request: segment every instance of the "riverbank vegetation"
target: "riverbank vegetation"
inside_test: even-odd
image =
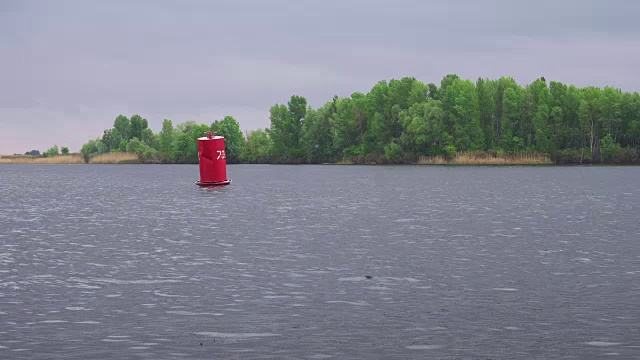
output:
[[[85,162],[83,158],[80,154],[69,154],[65,155],[58,155],[45,157],[41,156],[18,155],[2,156],[0,158],[0,164],[84,164]]]
[[[536,152],[530,152],[510,153],[490,151],[487,152],[481,151],[475,152],[460,152],[449,158],[440,155],[434,156],[420,156],[417,160],[416,164],[433,165],[445,165],[449,164],[454,165],[549,165],[554,164],[549,155]]]
[[[640,142],[640,95],[609,87],[590,87],[580,88],[541,78],[526,86],[521,86],[512,78],[465,80],[455,75],[447,75],[437,84],[426,84],[410,77],[378,82],[367,94],[357,92],[347,97],[335,97],[317,109],[310,107],[303,96],[292,96],[287,104],[275,104],[269,111],[270,127],[243,134],[237,121],[231,115],[207,125],[190,120],[176,125],[170,120],[164,120],[161,131],[155,134],[148,126],[147,120],[138,115],[116,117],[113,128],[105,130],[102,136],[83,145],[81,152],[86,162],[101,154],[125,152],[134,153],[141,162],[162,163],[197,163],[197,139],[207,131],[216,131],[225,138],[228,163],[403,163],[435,164],[440,163],[462,164],[631,163],[639,161],[637,147]]]
[[[90,158],[88,162],[91,164],[135,164],[140,163],[139,157],[136,153],[122,152],[114,152],[112,153],[107,153],[99,154]]]
[[[73,153],[75,154],[58,155],[45,157],[41,155],[37,156],[23,155],[6,155],[0,156],[0,164],[83,164],[87,163],[83,155],[79,153]],[[89,159],[88,163],[93,164],[139,164],[141,162],[137,154],[124,152],[115,152],[111,153],[105,153],[94,156]]]

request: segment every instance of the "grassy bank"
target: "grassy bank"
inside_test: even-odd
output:
[[[458,153],[452,158],[447,158],[440,156],[429,157],[427,156],[420,156],[417,161],[417,164],[424,165],[549,165],[554,164],[549,155],[532,152],[525,152],[509,154],[494,154],[480,151],[478,152],[470,152]]]
[[[90,164],[136,164],[140,163],[138,156],[134,153],[118,152],[116,153],[107,153],[94,156],[89,161]]]
[[[23,155],[6,155],[0,157],[0,164],[83,164],[85,159],[79,154],[73,154],[71,155],[61,155],[50,157],[34,157]]]
[[[84,157],[80,154],[72,154],[70,155],[61,155],[50,157],[35,157],[24,155],[4,155],[0,156],[0,164],[85,164]],[[97,155],[91,158],[88,163],[93,164],[136,164],[140,163],[138,156],[133,153],[108,153]]]
[[[457,153],[454,157],[432,156],[420,156],[415,162],[411,161],[403,162],[407,164],[430,165],[552,165],[554,163],[549,155],[535,152],[503,153],[501,154],[494,152],[477,151]],[[81,164],[85,163],[81,154],[73,154],[71,155],[62,155],[51,157],[34,157],[23,155],[10,155],[0,156],[0,164]],[[116,152],[118,153],[107,153],[94,156],[89,160],[88,164],[126,164],[159,163],[141,161],[135,153]],[[384,164],[389,162],[382,155],[368,161],[364,159],[344,159],[340,161],[325,164],[345,165],[366,164]]]

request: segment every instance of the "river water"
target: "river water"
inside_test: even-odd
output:
[[[233,165],[227,170],[234,183],[225,188],[203,189],[196,186],[197,165],[0,165],[0,359],[208,358],[239,359],[563,359],[640,358],[640,167],[514,167],[306,166]]]

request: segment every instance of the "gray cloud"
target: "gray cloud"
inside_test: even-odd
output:
[[[578,85],[611,85],[635,92],[640,85],[640,80],[631,76],[639,64],[640,26],[635,17],[640,11],[640,4],[627,1],[454,1],[446,3],[419,1],[269,1],[237,1],[0,1],[0,121],[0,153],[22,152],[35,148],[42,150],[56,143],[78,150],[81,144],[102,134],[102,130],[111,126],[116,115],[138,113],[149,119],[151,127],[157,131],[164,117],[179,122],[191,119],[206,123],[233,114],[245,130],[268,126],[268,109],[272,104],[285,102],[292,93],[306,96],[314,107],[336,95],[347,96],[355,91],[367,92],[376,81],[410,75],[426,82],[438,82],[446,73],[457,73],[466,78],[510,76],[525,84],[540,76]]]

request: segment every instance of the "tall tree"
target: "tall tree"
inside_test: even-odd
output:
[[[115,119],[113,129],[120,135],[121,139],[129,140],[132,136],[129,134],[131,134],[130,129],[130,121],[126,116],[122,115],[118,115]]]
[[[480,122],[477,94],[474,84],[468,80],[455,79],[447,88],[445,96],[445,102],[452,105],[450,116],[454,131],[453,135],[455,144],[458,150],[464,151],[469,150],[479,150],[484,149],[484,138]]]
[[[216,132],[225,138],[225,148],[226,158],[228,163],[237,163],[241,158],[245,141],[244,136],[236,119],[230,116],[225,116],[222,120],[218,120],[211,124],[211,130]]]
[[[131,117],[130,122],[130,130],[129,134],[130,138],[137,137],[135,138],[142,139],[142,131],[146,128],[145,125],[147,124],[146,120],[142,121],[144,120],[137,114],[136,114]]]
[[[496,138],[495,126],[496,122],[496,94],[498,90],[498,82],[486,79],[478,78],[476,85],[480,122],[484,137],[485,147],[493,148]]]
[[[444,113],[440,101],[434,100],[429,100],[425,102],[413,104],[408,110],[402,112],[400,116],[404,130],[401,138],[401,142],[406,150],[415,155],[444,155],[444,147],[452,144],[446,143],[447,138],[444,121]]]
[[[290,126],[290,113],[285,105],[278,104],[271,107],[270,112],[270,120],[271,124],[270,131],[270,137],[273,142],[273,156],[279,158],[287,156],[289,148],[289,143],[288,139],[290,138],[289,132]]]
[[[590,154],[592,160],[597,161],[600,159],[599,143],[602,115],[602,93],[601,89],[594,87],[587,87],[582,90],[583,99],[580,103],[579,114],[581,124],[581,128],[585,137],[588,138]]]
[[[333,104],[329,103],[316,111],[310,107],[307,110],[302,132],[302,143],[304,148],[306,161],[310,163],[320,163],[330,161],[335,158],[335,154],[333,141],[332,130],[330,119],[334,111]]]
[[[345,149],[357,147],[362,144],[367,127],[366,102],[367,100],[365,95],[361,93],[353,93],[350,98],[339,99],[336,95],[330,105],[331,109],[331,115],[329,115],[329,120],[333,134],[333,145],[337,156],[342,155]]]
[[[293,95],[288,102],[288,107],[283,105],[275,105],[270,109],[271,131],[271,137],[274,145],[273,149],[275,157],[285,161],[295,161],[304,158],[304,150],[300,145],[300,138],[303,120],[305,116],[307,103],[304,97]]]
[[[300,139],[303,121],[305,117],[307,108],[307,103],[306,98],[294,95],[291,98],[288,103],[288,109],[290,114],[289,119],[290,123],[288,127],[289,130],[287,139],[289,150],[289,154],[291,157],[298,158],[303,157],[304,152],[300,145]]]
[[[268,132],[261,129],[259,129],[248,133],[247,139],[245,145],[245,150],[241,156],[242,162],[255,163],[269,163],[270,158],[272,143]]]
[[[172,149],[174,142],[174,130],[173,125],[171,120],[165,119],[162,125],[162,129],[159,135],[159,150],[167,160],[171,159],[172,155]]]

